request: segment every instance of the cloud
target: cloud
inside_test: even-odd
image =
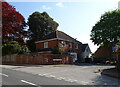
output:
[[[57,5],[55,6],[60,7],[64,7],[63,3],[59,2],[55,4]]]
[[[43,5],[42,8],[48,10],[52,9],[52,8],[45,5]]]

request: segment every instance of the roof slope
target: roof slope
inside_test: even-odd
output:
[[[50,33],[41,39],[43,40],[54,39],[55,38],[67,40],[74,42],[74,41],[78,43],[82,43],[78,41],[67,34],[61,31],[56,30],[56,31]]]
[[[88,45],[89,44],[82,44],[82,51],[84,52],[86,48]]]

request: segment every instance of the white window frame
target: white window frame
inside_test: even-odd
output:
[[[72,48],[72,43],[71,44],[70,42],[69,47]]]
[[[78,49],[78,44],[75,44],[75,49]]]
[[[62,47],[66,47],[66,42],[65,41],[61,41]]]
[[[48,48],[48,42],[44,42],[44,48]]]

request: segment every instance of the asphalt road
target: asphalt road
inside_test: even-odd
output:
[[[30,66],[26,67],[28,66],[24,67],[12,68],[12,69],[24,72],[36,74],[40,76],[43,76],[51,78],[52,77],[56,79],[57,80],[62,80],[70,82],[75,82],[81,85],[120,85],[120,80],[119,80],[115,78],[110,77],[102,75],[100,74],[102,73],[98,72],[97,73],[98,69],[110,68],[114,67],[115,66],[103,65],[82,65],[78,66],[72,65],[68,65],[58,66],[60,65],[52,66],[48,65],[49,66]]]
[[[49,78],[50,77],[41,76],[34,74],[27,73],[25,72],[17,71],[15,70],[2,68],[2,73],[0,73],[0,76],[2,76],[2,85],[27,85],[25,86],[29,85],[29,87],[32,86],[39,87],[43,87],[43,85],[79,85],[77,83],[73,82],[69,82],[62,80],[57,80],[51,77]]]
[[[66,85],[69,85],[68,87],[71,87],[71,85],[74,87],[81,85],[109,85],[116,86],[120,85],[120,80],[118,80],[118,79],[106,76],[100,74],[100,72],[97,72],[99,68],[101,70],[103,69],[116,67],[115,66],[103,65],[96,65],[88,64],[85,64],[81,65],[48,65],[40,65],[22,66],[14,66],[6,65],[0,66],[3,68],[3,72],[0,76],[4,77],[3,78],[3,84],[6,85],[15,85],[13,84],[22,85],[26,85],[25,87],[28,85],[40,86],[44,87],[44,85],[65,85],[61,87],[66,87]],[[50,86],[53,87],[57,87],[55,86]],[[5,68],[7,69],[4,69]],[[74,86],[75,85],[77,86]]]

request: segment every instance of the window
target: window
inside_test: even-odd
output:
[[[72,48],[72,43],[70,43],[69,46],[69,48]]]
[[[78,49],[78,44],[77,45],[76,43],[75,48]]]
[[[63,41],[61,42],[62,46],[63,47],[67,46],[66,45],[65,41]]]
[[[44,48],[48,48],[48,42],[44,42]]]

